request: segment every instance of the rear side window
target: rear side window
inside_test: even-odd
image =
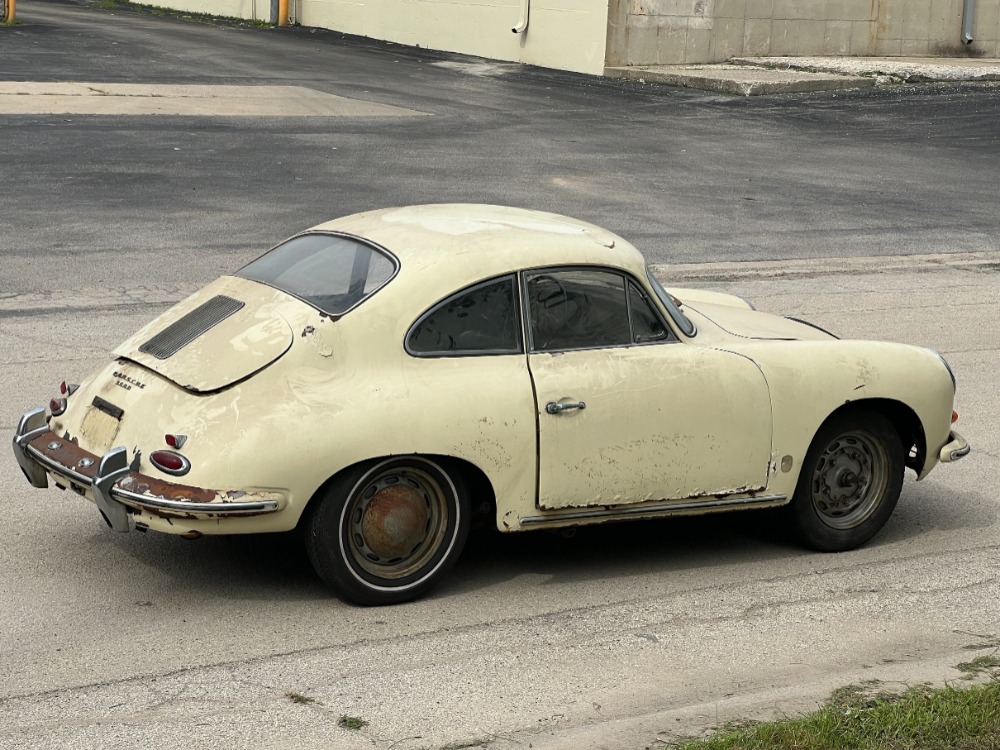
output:
[[[411,328],[406,340],[406,350],[411,354],[419,356],[451,356],[520,353],[522,350],[515,280],[512,275],[501,279],[485,282],[459,292],[439,303],[420,318]]]
[[[331,315],[339,316],[357,305],[384,285],[394,276],[398,266],[397,261],[385,251],[350,237],[326,234],[306,234],[294,238],[278,246],[240,270],[236,276],[260,282],[284,291]]]

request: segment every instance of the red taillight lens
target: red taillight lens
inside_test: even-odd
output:
[[[64,413],[66,409],[67,403],[65,398],[54,398],[50,400],[49,409],[52,416],[58,416]]]
[[[150,462],[157,468],[166,473],[174,475],[181,475],[185,474],[189,471],[191,466],[187,458],[177,453],[170,451],[156,451],[150,454]]]
[[[165,437],[165,442],[171,447],[177,449],[182,448],[187,439],[186,435],[167,434]]]
[[[958,421],[959,416],[957,412],[953,410],[952,417],[951,421],[953,424]]]
[[[60,393],[65,396],[70,396],[79,388],[79,384],[71,384],[64,381],[60,385]]]
[[[68,385],[64,380],[60,385],[60,393],[64,395],[66,395],[68,391]]]

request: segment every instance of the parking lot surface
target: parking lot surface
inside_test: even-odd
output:
[[[89,373],[130,333],[202,284],[238,267],[284,237],[334,216],[383,206],[442,201],[492,202],[568,213],[615,230],[641,247],[666,283],[731,291],[753,300],[760,309],[806,318],[843,336],[899,340],[942,350],[958,373],[959,428],[974,446],[971,457],[905,486],[899,507],[885,530],[864,549],[837,555],[810,554],[787,542],[762,514],[588,528],[575,535],[476,533],[451,577],[426,600],[376,611],[342,605],[317,582],[294,536],[185,539],[108,532],[90,504],[66,493],[30,489],[8,450],[0,459],[0,747],[381,748],[641,748],[730,719],[807,709],[841,685],[872,678],[893,684],[959,678],[954,666],[1000,638],[1000,527],[995,480],[1000,470],[1000,404],[996,396],[1000,247],[995,178],[1000,161],[1000,92],[994,84],[956,84],[745,98],[574,75],[349,39],[331,32],[206,23],[75,2],[20,3],[20,25],[0,31],[0,185],[0,371],[4,390],[0,426],[10,436],[21,413],[53,396],[59,382]],[[228,87],[270,86],[247,113]],[[55,103],[55,96],[143,98],[143,102]],[[356,731],[339,725],[341,716],[368,722]]]

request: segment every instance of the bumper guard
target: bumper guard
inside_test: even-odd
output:
[[[138,473],[138,454],[130,465],[126,448],[122,446],[115,447],[100,456],[87,452],[70,440],[60,437],[49,430],[45,409],[40,406],[21,417],[13,441],[14,456],[28,480],[35,488],[47,488],[49,473],[60,487],[67,485],[82,495],[89,489],[104,519],[113,530],[122,533],[132,530],[128,516],[136,510],[170,518],[217,518],[266,514],[280,510],[284,503],[284,496],[279,492],[231,490],[210,490],[177,484]]]

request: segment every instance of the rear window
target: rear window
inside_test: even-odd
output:
[[[236,276],[260,282],[288,293],[332,315],[339,316],[356,306],[384,285],[394,276],[398,266],[397,261],[385,251],[351,237],[326,234],[306,234],[294,238],[276,247],[239,271]]]

